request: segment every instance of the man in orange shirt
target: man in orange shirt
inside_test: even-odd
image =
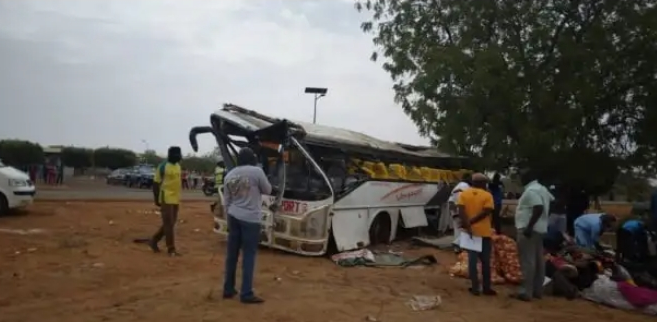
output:
[[[472,186],[460,193],[456,204],[461,220],[463,229],[472,236],[482,237],[482,248],[481,252],[468,250],[468,264],[469,276],[472,284],[469,290],[473,295],[481,295],[477,266],[479,259],[481,262],[483,279],[482,284],[483,294],[492,296],[498,294],[491,288],[491,261],[492,243],[491,238],[493,234],[492,223],[491,219],[494,208],[494,201],[491,193],[486,190],[486,185],[489,179],[481,173],[472,174]]]

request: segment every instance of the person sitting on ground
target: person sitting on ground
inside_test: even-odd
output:
[[[464,230],[472,236],[482,237],[482,242],[481,253],[473,250],[468,250],[468,264],[469,276],[471,283],[470,293],[474,295],[481,295],[478,276],[477,263],[481,260],[482,274],[482,287],[484,295],[496,295],[497,293],[492,289],[491,282],[491,264],[492,242],[491,238],[493,234],[492,223],[492,215],[494,208],[494,203],[493,196],[486,189],[488,178],[479,172],[471,176],[472,186],[460,192],[456,202],[457,210],[461,220],[461,224]]]
[[[596,213],[594,214],[586,214],[581,216],[576,219],[574,224],[575,236],[575,241],[577,245],[583,248],[601,251],[603,248],[600,243],[600,238],[604,232],[610,230],[616,221],[615,217],[611,215],[602,213]]]
[[[629,219],[622,224],[616,231],[616,244],[617,248],[616,253],[618,261],[622,262],[626,260],[637,263],[641,263],[647,259],[648,251],[648,241],[645,223],[641,220],[637,219]]]

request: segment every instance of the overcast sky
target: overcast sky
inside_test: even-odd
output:
[[[329,87],[329,95],[319,101],[318,123],[360,131],[380,138],[414,144],[424,144],[412,122],[393,101],[392,81],[379,64],[369,61],[372,46],[371,37],[360,32],[359,25],[365,16],[354,9],[352,0],[303,0],[137,1],[0,0],[0,138],[19,138],[37,141],[43,145],[114,146],[144,151],[146,145],[163,152],[170,145],[181,145],[186,152],[190,151],[187,135],[191,126],[208,125],[210,114],[224,102],[230,102],[271,115],[295,120],[312,121],[312,97],[302,92],[305,86]],[[211,138],[200,141],[205,152],[213,147]]]

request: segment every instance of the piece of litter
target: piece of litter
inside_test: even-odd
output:
[[[42,233],[45,231],[42,229],[16,229],[0,228],[0,232],[5,233],[22,235],[37,234]]]
[[[421,311],[430,310],[435,308],[441,305],[442,301],[441,297],[437,295],[430,296],[416,295],[409,300],[405,304],[415,311]]]
[[[27,252],[32,253],[30,252],[34,252],[38,249],[36,248],[29,248],[28,247]]]
[[[279,277],[275,277],[274,280],[278,282],[280,282],[282,279]]]
[[[377,318],[372,315],[367,315],[365,318],[366,321],[375,322],[380,321]]]
[[[194,232],[200,232],[200,229],[196,228],[195,230],[194,228]]]
[[[113,225],[114,223],[111,219],[109,222],[109,225]]]
[[[97,268],[101,268],[105,266],[105,264],[101,263],[94,263],[92,266],[92,267]]]

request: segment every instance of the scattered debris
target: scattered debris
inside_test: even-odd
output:
[[[96,263],[92,264],[92,267],[97,268],[101,268],[105,267],[105,264],[103,263],[97,262],[99,263]]]
[[[131,213],[142,214],[150,215],[151,214],[159,215],[161,214],[159,210],[155,209],[145,209],[147,210],[141,209],[143,210],[126,210],[126,213],[131,214]]]
[[[88,245],[88,243],[84,238],[76,236],[72,236],[62,239],[59,243],[59,247],[62,248],[76,248],[83,247]]]
[[[365,318],[365,321],[376,322],[380,321],[374,316],[372,315],[367,315]]]
[[[45,232],[45,230],[43,229],[18,229],[0,228],[0,232],[4,233],[22,235],[40,234]]]
[[[386,252],[374,253],[367,249],[362,249],[356,251],[346,252],[333,255],[331,259],[337,264],[344,267],[363,266],[392,267],[406,267],[418,265],[432,265],[437,263],[436,258],[432,255],[427,255],[411,258],[406,258],[399,253],[395,252]]]
[[[368,263],[372,263],[375,261],[374,254],[370,250],[366,249],[361,249],[361,250],[339,253],[331,256],[331,260],[340,266],[351,266],[364,265]]]
[[[427,296],[421,295],[416,295],[406,302],[406,305],[410,307],[413,311],[422,311],[431,310],[441,305],[442,301],[441,297],[438,295]]]

